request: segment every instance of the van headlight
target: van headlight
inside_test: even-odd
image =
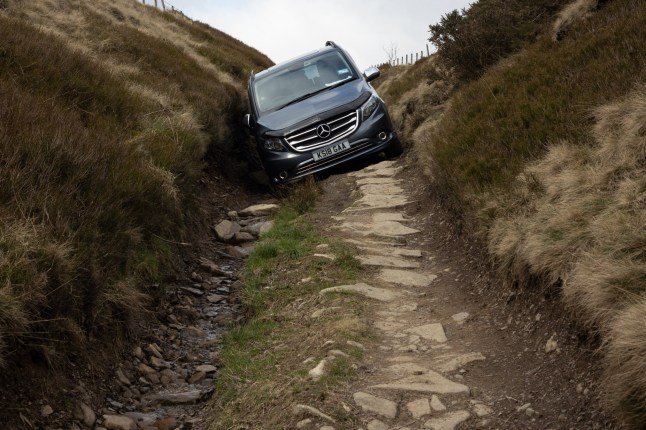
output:
[[[282,142],[280,138],[270,137],[268,138],[264,138],[262,144],[262,145],[265,150],[277,152],[282,152],[286,151],[286,148]]]
[[[377,97],[373,94],[368,101],[362,105],[361,110],[362,116],[362,120],[365,120],[371,116],[373,112],[377,109],[379,103]]]

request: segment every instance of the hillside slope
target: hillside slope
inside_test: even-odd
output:
[[[81,353],[89,339],[114,339],[131,330],[131,323],[145,311],[150,292],[141,287],[159,280],[161,263],[170,256],[172,243],[181,240],[185,225],[198,204],[200,178],[205,166],[222,175],[243,175],[245,138],[236,125],[245,109],[244,81],[251,69],[264,69],[272,64],[267,57],[225,34],[177,14],[166,13],[130,0],[98,0],[93,2],[8,0],[0,2],[0,183],[0,356],[0,367],[12,369],[12,363],[35,360],[53,365]]]
[[[411,82],[406,90],[393,93],[396,83],[382,83],[383,93],[394,105],[393,111],[411,142],[420,166],[433,188],[442,196],[466,231],[483,239],[502,276],[511,283],[558,293],[577,322],[602,339],[601,352],[606,366],[605,389],[608,407],[638,429],[646,423],[646,319],[643,308],[646,298],[645,181],[644,88],[646,81],[646,3],[639,1],[596,2],[579,0],[564,8],[554,23],[531,45],[487,70],[481,78],[461,86],[446,103],[429,90],[440,82],[437,73],[428,72],[417,80],[422,92]],[[393,72],[398,82],[405,82],[424,66],[415,66]],[[407,119],[416,118],[411,128]]]

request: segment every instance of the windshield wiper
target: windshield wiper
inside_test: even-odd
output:
[[[299,97],[277,108],[276,111],[284,108],[288,106],[311,97],[322,92],[335,88],[346,82],[350,77],[339,81],[337,81],[330,85]]]
[[[276,110],[280,110],[288,106],[293,104],[311,97],[328,89],[327,87],[306,94],[290,101],[276,109]]]

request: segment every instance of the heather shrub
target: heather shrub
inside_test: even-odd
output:
[[[455,10],[444,15],[438,24],[429,25],[430,40],[437,48],[440,56],[448,67],[452,68],[457,78],[463,81],[475,80],[482,75],[487,68],[533,42],[550,19],[567,0],[481,0],[461,11]]]

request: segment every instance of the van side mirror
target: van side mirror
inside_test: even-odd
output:
[[[363,72],[364,78],[365,78],[367,82],[369,82],[379,77],[380,76],[380,72],[378,68],[374,67],[370,67]]]
[[[255,126],[255,122],[250,114],[246,114],[243,118],[243,123],[247,128],[251,129]]]

